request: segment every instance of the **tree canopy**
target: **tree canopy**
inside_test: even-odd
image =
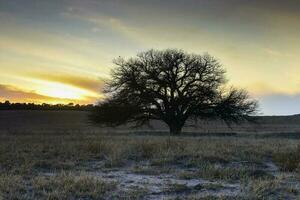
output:
[[[118,58],[114,62],[117,66],[112,72],[111,80],[107,82],[104,92],[106,95],[106,99],[98,104],[90,116],[93,121],[104,125],[115,126],[133,122],[137,125],[141,125],[152,120],[161,120],[169,126],[171,134],[179,134],[187,120],[192,120],[214,118],[223,120],[227,122],[236,122],[247,119],[256,112],[257,106],[257,102],[250,99],[246,91],[237,89],[232,87],[228,89],[226,86],[225,71],[218,60],[208,54],[199,55],[187,53],[181,50],[171,49],[165,50],[150,50],[145,52],[139,53],[136,57],[128,59]]]

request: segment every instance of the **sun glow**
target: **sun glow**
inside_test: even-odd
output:
[[[66,99],[83,100],[87,98],[88,97],[96,97],[99,95],[95,93],[94,92],[83,89],[69,85],[57,82],[53,82],[41,80],[35,80],[33,81],[39,83],[39,85],[35,90],[36,93],[47,96],[55,98]]]

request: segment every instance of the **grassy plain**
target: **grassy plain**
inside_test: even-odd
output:
[[[114,135],[74,133],[75,134],[45,135],[34,134],[18,135],[0,135],[0,199],[156,199],[297,199],[300,194],[300,140],[294,137],[280,137],[276,134],[265,137],[233,135],[194,136],[172,137],[165,135],[150,135],[146,134],[138,135],[130,134]]]

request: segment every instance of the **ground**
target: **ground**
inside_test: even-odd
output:
[[[143,199],[147,200],[154,199],[286,199],[299,199],[300,193],[300,141],[297,137],[287,138],[276,135],[267,137],[238,135],[190,136],[170,137],[166,135],[110,135],[75,133],[74,134],[54,135],[29,134],[25,135],[0,135],[0,199]]]
[[[169,129],[163,122],[157,121],[152,121],[150,126],[144,126],[134,129],[130,126],[126,125],[117,127],[100,127],[90,122],[88,118],[90,112],[84,111],[55,111],[33,110],[35,111],[27,110],[0,110],[0,134],[30,134],[34,133],[43,134],[61,134],[83,132],[86,134],[97,133],[122,133],[126,132],[149,131],[153,132],[168,131]],[[247,123],[247,122],[235,124],[230,124],[230,127],[222,121],[212,120],[199,120],[194,127],[194,121],[189,121],[182,131],[198,134],[198,132],[210,134],[219,133],[235,134],[236,133],[268,133],[279,134],[283,133],[287,134],[292,133],[300,133],[300,115],[296,115],[292,116],[258,116],[256,123]],[[300,134],[296,137],[300,138]]]

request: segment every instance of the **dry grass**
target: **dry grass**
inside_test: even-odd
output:
[[[17,175],[2,174],[0,177],[0,198],[7,199],[43,199],[47,200],[54,199],[59,199],[63,200],[72,199],[104,199],[108,192],[112,191],[116,187],[116,183],[110,183],[104,182],[93,177],[82,174],[76,175],[69,173],[63,173],[63,172],[53,176],[44,176],[40,175],[32,177],[24,177]]]
[[[32,174],[44,170],[67,170],[79,165],[83,162],[96,159],[105,161],[106,167],[112,167],[125,165],[127,161],[140,162],[145,160],[149,161],[154,165],[162,166],[171,165],[183,165],[189,167],[193,167],[202,166],[204,162],[217,163],[224,163],[234,161],[241,161],[245,160],[253,162],[261,162],[263,158],[277,152],[279,148],[283,153],[285,150],[294,148],[294,141],[269,139],[267,140],[260,139],[212,138],[184,138],[176,137],[172,138],[156,136],[151,137],[146,136],[142,137],[110,136],[14,136],[0,137],[0,158],[1,168],[6,171],[12,171],[16,174]]]
[[[27,187],[26,189],[26,184],[22,176],[17,175],[13,175],[9,174],[1,173],[0,178],[0,199],[26,199],[27,197],[26,193]]]
[[[107,193],[115,189],[116,185],[115,183],[109,183],[102,181],[90,176],[84,175],[79,175],[75,176],[72,174],[67,174],[63,173],[61,174],[49,177],[41,177],[39,176],[34,178],[32,183],[33,189],[35,192],[34,196],[39,199],[82,199],[86,198],[93,199],[104,199]]]
[[[248,184],[245,188],[247,196],[247,199],[264,199],[268,200],[277,199],[294,199],[299,195],[299,191],[297,189],[296,190],[292,184],[285,184],[279,179],[275,180],[253,180],[250,182]],[[290,198],[291,194],[295,198]]]
[[[296,149],[292,149],[287,151],[281,151],[274,153],[273,158],[273,159],[279,166],[281,170],[286,171],[300,171],[300,147],[299,145]]]
[[[296,190],[278,183],[276,178],[267,172],[262,170],[258,167],[273,158],[282,169],[295,171],[299,166],[299,141],[295,139],[270,138],[266,139],[229,137],[178,137],[158,136],[131,136],[79,135],[42,136],[36,135],[29,135],[19,136],[0,136],[0,199],[44,199],[108,199],[114,197],[114,199],[141,199],[147,191],[137,189],[124,194],[116,194],[118,183],[113,183],[92,177],[82,172],[93,170],[103,171],[124,168],[133,165],[132,172],[140,174],[158,175],[162,173],[173,173],[182,170],[177,175],[181,178],[187,179],[191,178],[235,182],[240,183],[244,188],[243,192],[250,198],[266,199],[274,194],[292,194],[296,196]],[[172,190],[178,192],[188,189],[183,185],[174,185]],[[254,164],[249,166],[233,167],[232,163],[246,162]],[[191,196],[190,199],[204,199],[196,196]],[[102,164],[92,168],[94,162]]]
[[[226,167],[218,166],[211,164],[205,164],[198,169],[194,172],[184,172],[180,174],[179,175],[180,178],[187,179],[202,178],[212,180],[220,180],[235,181],[239,180],[258,179],[273,179],[274,177],[266,172],[262,170],[257,169],[253,167],[248,167],[242,166],[237,168],[233,167]]]

